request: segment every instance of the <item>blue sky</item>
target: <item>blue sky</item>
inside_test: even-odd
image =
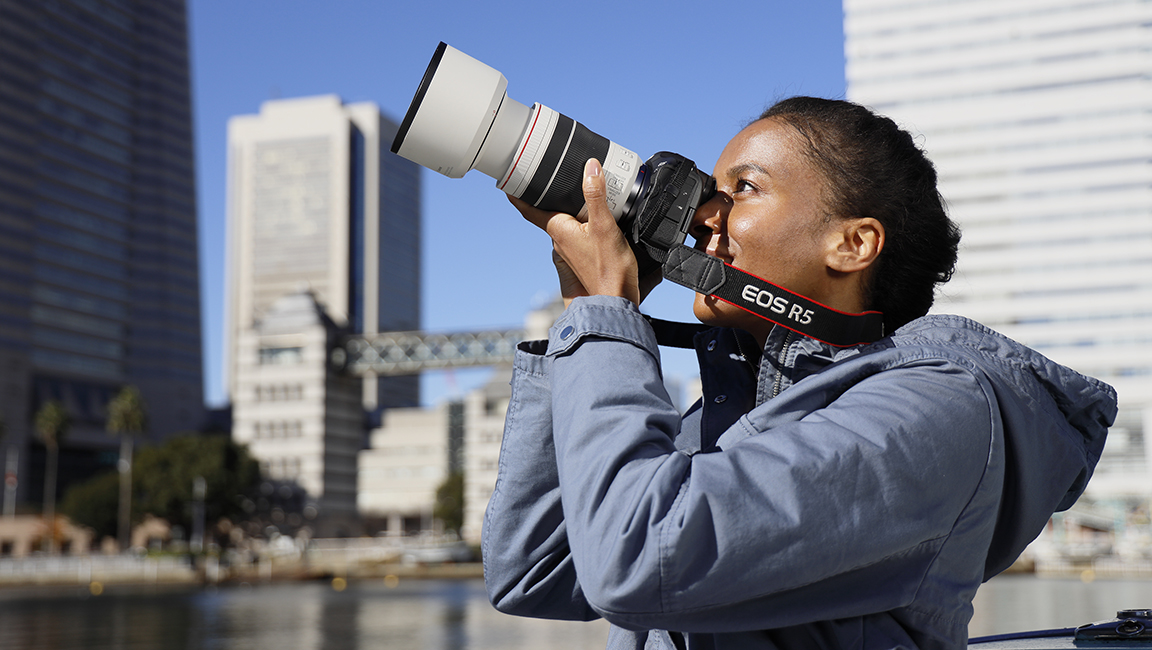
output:
[[[800,94],[843,98],[845,85],[841,3],[829,0],[760,0],[756,2],[483,2],[458,0],[407,2],[356,0],[189,0],[200,235],[206,399],[211,406],[225,402],[222,372],[225,286],[225,224],[226,123],[232,115],[257,113],[263,100],[333,93],[348,101],[374,101],[397,122],[402,117],[436,46],[441,40],[501,71],[509,79],[508,95],[523,103],[541,102],[645,157],[659,150],[677,151],[710,171],[723,146],[744,124],[777,99]],[[520,326],[527,310],[551,297],[556,289],[547,237],[519,217],[488,177],[474,171],[458,181],[423,172],[423,320],[426,331],[450,331]],[[425,403],[431,404],[487,380],[489,370],[426,373],[422,383]],[[647,300],[642,309],[663,319],[691,320],[691,291],[665,282]],[[678,352],[665,355],[665,374],[687,380],[696,374],[690,353]]]

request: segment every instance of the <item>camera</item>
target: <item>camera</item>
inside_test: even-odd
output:
[[[851,314],[836,311],[683,244],[697,208],[716,194],[715,179],[697,169],[693,161],[671,152],[659,152],[642,163],[635,153],[595,133],[574,120],[540,104],[528,106],[507,97],[507,80],[500,72],[441,42],[428,66],[390,149],[393,153],[452,178],[459,178],[474,168],[495,179],[498,188],[540,209],[579,215],[585,204],[582,191],[583,171],[587,159],[597,157],[604,170],[608,206],[635,253],[641,277],[659,268],[665,279],[729,303],[793,331],[838,346],[851,346],[883,337],[883,315],[877,311]],[[663,323],[690,335],[696,326]],[[672,338],[688,340],[692,337],[674,334]],[[691,347],[682,341],[667,344]]]
[[[641,276],[663,265],[668,250],[684,242],[696,209],[715,194],[714,178],[698,170],[692,161],[675,153],[659,152],[642,163],[635,153],[595,133],[578,122],[537,102],[529,107],[507,96],[507,79],[498,71],[441,41],[430,62],[391,147],[392,152],[451,178],[459,178],[473,168],[495,179],[499,189],[543,210],[579,214],[584,206],[582,186],[584,162],[597,157],[604,170],[608,205],[636,254]]]

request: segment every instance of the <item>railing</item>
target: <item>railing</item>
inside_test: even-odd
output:
[[[0,559],[0,584],[87,584],[104,581],[161,582],[175,580],[189,580],[194,573],[187,557],[148,557],[91,555],[87,556],[39,556]]]
[[[417,536],[406,536],[342,539],[315,539],[309,544],[306,554],[311,563],[324,562],[345,565],[380,562],[424,563],[461,562],[471,560],[471,553],[466,544],[455,535],[424,534]]]
[[[419,332],[391,332],[368,337],[357,336],[344,339],[340,347],[333,352],[333,364],[353,375],[373,374],[381,376],[416,374],[423,370],[512,364],[516,346],[524,337],[523,330],[494,330],[485,331],[439,334]]]

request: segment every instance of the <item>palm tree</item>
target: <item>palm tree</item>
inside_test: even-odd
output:
[[[106,429],[109,433],[120,436],[120,459],[118,465],[120,476],[120,487],[117,534],[122,552],[128,548],[130,542],[131,484],[131,470],[134,436],[144,432],[147,418],[144,404],[138,389],[133,386],[126,386],[108,403],[108,417],[106,423]]]
[[[71,426],[71,420],[66,408],[60,401],[52,400],[45,403],[36,414],[34,422],[36,433],[47,449],[47,454],[45,475],[43,515],[48,527],[48,553],[55,553],[55,496],[59,445]]]

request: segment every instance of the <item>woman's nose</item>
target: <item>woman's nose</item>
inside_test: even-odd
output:
[[[722,194],[717,193],[708,201],[699,207],[696,211],[688,232],[697,240],[706,239],[719,232],[721,225],[723,208],[726,204]]]

